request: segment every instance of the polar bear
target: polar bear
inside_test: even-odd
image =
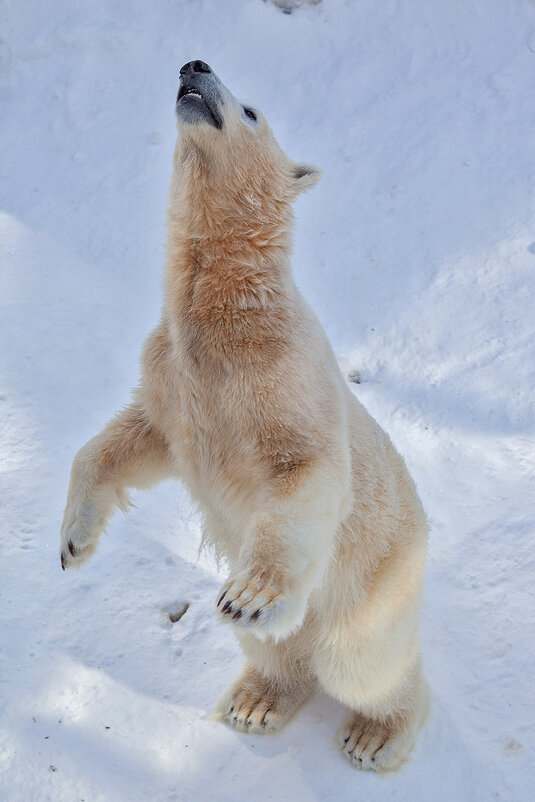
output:
[[[242,673],[219,701],[216,715],[244,732],[277,731],[317,686],[348,707],[348,719],[339,736],[341,750],[358,769],[392,770],[405,761],[426,711],[426,685],[421,672],[418,623],[428,530],[425,514],[405,465],[385,433],[350,392],[318,320],[296,288],[290,270],[292,202],[299,193],[313,186],[321,175],[316,167],[291,161],[280,148],[257,106],[237,100],[206,63],[197,59],[182,66],[176,108],[178,134],[170,193],[162,321],[147,338],[142,357],[142,379],[131,400],[74,458],[59,550],[63,569],[81,565],[92,553],[114,507],[126,508],[128,487],[144,488],[168,476],[184,481],[202,512],[204,538],[226,562],[230,573],[216,600],[219,616],[233,627],[247,659]]]

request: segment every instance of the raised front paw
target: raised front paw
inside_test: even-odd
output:
[[[69,505],[66,510],[61,530],[60,560],[62,569],[73,567],[80,567],[93,553],[97,546],[99,537],[106,524],[106,516],[101,505],[93,501],[88,501],[79,506]]]
[[[241,628],[248,629],[261,639],[271,636],[277,640],[287,636],[302,624],[306,610],[306,605],[308,594],[298,580],[282,577],[274,571],[261,570],[231,576],[221,589],[217,605],[220,614],[227,620]]]

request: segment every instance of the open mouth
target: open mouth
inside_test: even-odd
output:
[[[222,119],[212,102],[212,98],[209,99],[203,95],[199,88],[190,84],[181,82],[177,98],[177,106],[185,104],[194,104],[199,107],[199,111],[202,110],[206,112],[210,119],[210,122],[218,129],[222,129]]]
[[[180,101],[184,96],[188,95],[200,98],[204,103],[204,99],[202,95],[199,90],[192,87],[182,86],[179,91],[177,100]]]

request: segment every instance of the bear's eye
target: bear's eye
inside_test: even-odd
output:
[[[252,120],[256,122],[257,120],[257,116],[253,109],[252,109],[248,107],[243,107],[244,109],[245,114]]]

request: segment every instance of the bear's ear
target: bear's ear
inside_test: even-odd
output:
[[[307,164],[294,164],[292,171],[292,175],[294,182],[294,189],[296,194],[306,191],[312,187],[318,182],[322,175],[322,173],[320,169],[313,165]]]

